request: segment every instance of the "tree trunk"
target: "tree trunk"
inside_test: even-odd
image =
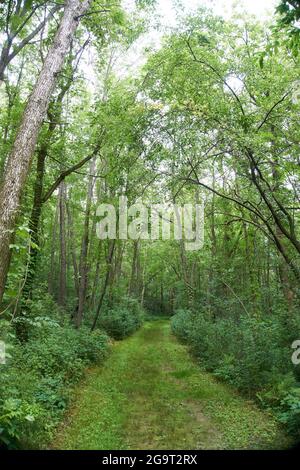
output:
[[[31,231],[31,239],[35,245],[31,248],[30,255],[28,274],[23,290],[23,299],[26,304],[26,300],[31,297],[31,292],[35,275],[38,255],[39,233],[40,219],[43,205],[46,201],[43,196],[43,191],[45,172],[45,162],[49,152],[52,138],[55,130],[61,117],[62,111],[62,104],[65,96],[71,86],[73,73],[70,78],[62,88],[56,100],[50,104],[48,111],[48,115],[50,122],[44,142],[42,143],[37,155],[37,169],[34,187],[34,198],[31,216],[29,224]],[[70,61],[72,58],[72,54],[70,54]],[[50,112],[51,107],[54,111]]]
[[[70,207],[69,206],[68,199],[66,202],[66,206],[68,225],[69,230],[70,248],[72,261],[74,276],[74,284],[75,292],[78,297],[79,294],[79,284],[78,269],[76,257],[75,244],[75,240],[73,223],[73,219]]]
[[[106,276],[99,301],[95,317],[92,326],[91,331],[94,331],[97,325],[98,320],[100,315],[103,303],[109,282],[111,274],[112,264],[114,253],[116,243],[116,239],[110,241],[107,269]]]
[[[45,166],[45,161],[47,153],[47,145],[43,145],[38,153],[36,177],[34,187],[34,197],[31,215],[29,223],[31,243],[32,244],[29,256],[28,271],[22,294],[23,299],[21,300],[26,304],[27,299],[31,298],[32,288],[36,269],[39,246],[39,227],[42,208],[42,201],[43,185]]]
[[[51,249],[50,266],[48,280],[48,293],[51,295],[55,294],[54,293],[54,288],[55,266],[55,256],[56,250],[57,232],[57,228],[59,217],[59,200],[58,200],[54,217],[52,230],[51,245]]]
[[[281,282],[282,288],[283,293],[287,303],[289,311],[291,311],[293,307],[294,296],[294,292],[291,285],[289,277],[289,268],[285,260],[280,257],[279,262],[279,277]],[[280,185],[279,167],[278,158],[276,154],[272,163],[272,175],[274,184],[273,185],[273,192],[275,193],[280,190]],[[281,243],[284,244],[284,236],[282,232],[278,226],[276,226],[276,234]],[[273,126],[271,129],[273,133],[275,132]]]
[[[128,293],[129,296],[132,296],[137,295],[138,287],[138,280],[137,276],[138,266],[139,250],[140,240],[134,240],[133,243],[133,253],[132,260],[131,275]]]
[[[84,229],[82,239],[81,254],[80,258],[79,275],[79,285],[78,308],[77,313],[75,319],[75,324],[78,329],[81,325],[83,316],[83,312],[86,296],[87,283],[88,263],[87,257],[88,253],[89,243],[89,231],[91,208],[93,193],[94,180],[93,175],[95,171],[95,157],[90,164],[90,174],[88,183],[87,194],[86,207],[85,212]]]
[[[59,203],[60,225],[60,277],[59,275],[60,282],[59,287],[58,302],[60,306],[64,307],[66,302],[66,268],[67,264],[66,255],[66,226],[65,217],[66,195],[66,188],[64,180],[60,185],[59,190]]]
[[[79,21],[79,17],[86,12],[92,0],[67,0],[65,6],[64,14],[52,45],[44,62],[42,70],[27,104],[20,127],[16,136],[13,148],[7,162],[3,183],[0,189],[0,302],[2,301],[11,255],[9,246],[16,222],[20,205],[20,201],[30,169],[32,157],[34,152],[39,132],[48,108],[50,98],[56,83],[58,74],[61,70]]]
[[[164,289],[163,280],[161,281],[160,290],[160,313],[163,314],[165,313],[164,304]]]
[[[92,308],[95,308],[96,304],[96,297],[97,289],[99,284],[100,276],[101,260],[102,244],[102,240],[99,240],[98,245],[97,252],[97,256],[95,273],[92,291],[91,301],[90,304]]]

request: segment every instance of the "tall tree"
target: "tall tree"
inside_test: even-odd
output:
[[[13,148],[6,164],[4,177],[0,190],[0,302],[2,301],[11,255],[9,246],[15,226],[22,194],[28,175],[39,132],[48,108],[49,102],[59,74],[63,66],[65,57],[69,49],[80,19],[86,12],[93,0],[66,0],[62,19],[52,45],[48,53],[33,91],[28,101],[21,124],[16,137]]]
[[[4,80],[6,68],[19,53],[42,31],[45,26],[54,16],[57,11],[62,8],[62,4],[56,4],[49,11],[44,1],[27,1],[18,0],[14,1],[7,1],[2,13],[0,20],[3,25],[5,36],[5,40],[0,55],[0,82]],[[43,14],[39,17],[37,22],[33,20],[39,11],[43,10]],[[28,24],[31,26],[28,29]]]

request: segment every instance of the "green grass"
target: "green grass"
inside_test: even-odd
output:
[[[258,409],[255,404],[241,397],[229,387],[220,383],[209,374],[202,371],[189,354],[185,346],[178,343],[171,334],[168,320],[150,321],[132,337],[116,344],[110,357],[103,366],[95,368],[88,372],[86,379],[76,393],[73,406],[70,410],[51,447],[58,449],[114,450],[143,449],[171,450],[206,449],[258,449],[283,448],[289,446],[289,441],[273,417]]]

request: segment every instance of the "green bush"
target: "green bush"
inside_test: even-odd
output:
[[[87,365],[103,360],[107,353],[109,341],[108,336],[99,330],[92,333],[87,328],[83,328],[78,331],[69,325],[61,326],[52,319],[45,317],[37,317],[32,324],[30,340],[24,345],[19,344],[8,327],[5,335],[6,341],[10,341],[10,357],[5,365],[1,365],[0,402],[0,442],[10,448],[22,446],[29,448],[39,448],[41,442],[45,442],[49,439],[54,428],[60,420],[70,398],[72,387],[82,376]],[[4,338],[4,331],[2,331],[2,338]]]
[[[4,445],[9,448],[25,447],[30,448],[38,448],[50,439],[54,429],[61,419],[70,399],[73,385],[79,381],[88,365],[101,362],[109,351],[109,333],[113,338],[121,339],[137,330],[143,321],[143,312],[138,302],[133,299],[120,299],[117,307],[104,313],[99,326],[105,327],[106,333],[99,329],[91,333],[90,327],[87,323],[77,331],[70,323],[70,316],[57,305],[50,296],[37,290],[35,296],[29,303],[29,314],[25,320],[29,335],[29,340],[24,344],[19,343],[14,334],[14,324],[1,320],[0,325],[0,338],[5,341],[9,353],[7,363],[1,366],[0,399],[0,447]]]
[[[281,400],[280,405],[278,412],[278,417],[281,422],[285,424],[290,432],[297,436],[298,440],[300,437],[300,387],[296,387],[298,388],[293,388],[289,390]]]
[[[29,431],[30,425],[35,422],[36,418],[41,414],[41,409],[36,403],[27,403],[26,401],[12,398],[8,398],[8,399],[0,401],[0,448],[4,445],[8,448],[12,449],[17,448],[17,444],[21,436],[22,429],[24,433]]]
[[[243,316],[238,319],[228,318],[213,319],[203,313],[192,313],[187,310],[179,310],[172,319],[172,329],[175,335],[190,346],[192,352],[199,360],[204,368],[223,380],[231,384],[248,396],[257,398],[263,406],[273,411],[292,433],[299,433],[300,423],[300,406],[299,367],[292,366],[291,357],[291,344],[299,328],[293,322],[289,325],[282,321],[281,315],[273,315],[267,318],[262,318]]]
[[[280,422],[284,424],[287,429],[294,435],[296,436],[298,441],[300,437],[300,389],[299,384],[295,378],[295,375],[291,372],[280,375],[273,376],[273,383],[271,383],[269,388],[257,394],[257,396],[263,406],[276,414]]]
[[[174,316],[172,318],[172,329],[175,335],[184,342],[190,342],[191,336],[191,328],[193,324],[193,317],[192,313],[188,310],[178,310]]]
[[[142,324],[143,320],[143,312],[137,301],[130,299],[129,301],[127,298],[125,305],[120,304],[112,309],[108,309],[104,312],[100,318],[99,326],[103,328],[107,333],[107,334],[115,339],[119,340],[123,339],[138,330]]]

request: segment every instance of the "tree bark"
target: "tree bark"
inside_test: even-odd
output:
[[[78,65],[78,61],[72,69],[72,73],[66,82],[62,87],[57,99],[50,103],[48,111],[49,124],[46,136],[37,153],[37,169],[34,186],[34,197],[33,204],[29,226],[31,230],[30,236],[33,243],[29,256],[30,257],[28,265],[28,274],[24,285],[22,298],[24,302],[23,302],[26,307],[26,301],[31,297],[34,278],[36,270],[40,237],[39,236],[41,214],[43,205],[47,200],[43,195],[43,191],[45,172],[45,162],[50,150],[51,140],[61,118],[63,101],[72,84],[75,72]],[[69,61],[72,67],[72,49],[71,48],[70,53]],[[85,48],[86,43],[85,43],[81,51]],[[67,202],[66,200],[66,208],[68,212]]]
[[[91,299],[90,306],[94,309],[96,305],[96,297],[97,289],[99,284],[100,276],[101,263],[102,245],[102,240],[99,240],[97,250],[97,254],[96,267],[95,272],[93,285]]]
[[[31,215],[29,223],[31,243],[32,243],[29,259],[28,268],[28,273],[23,290],[23,300],[25,301],[31,297],[32,286],[34,279],[36,268],[39,246],[39,227],[42,210],[42,201],[43,185],[45,166],[45,161],[47,153],[47,144],[43,144],[38,154],[36,178],[34,186],[34,197]]]
[[[131,275],[128,293],[129,296],[137,296],[138,294],[138,267],[139,261],[138,263],[140,244],[140,240],[134,240],[133,243],[133,253],[132,258]]]
[[[29,255],[28,274],[24,286],[22,295],[24,303],[31,297],[32,289],[36,270],[40,239],[39,235],[40,225],[40,220],[42,212],[43,202],[43,192],[45,172],[45,165],[52,136],[56,127],[56,115],[50,115],[50,122],[45,140],[41,145],[37,153],[37,160],[36,175],[34,185],[34,192],[33,203],[30,220],[29,219],[30,236],[32,244],[31,250]],[[61,99],[57,102],[61,109],[61,104],[64,94],[62,94]]]
[[[10,155],[7,163],[3,182],[0,189],[0,302],[2,301],[11,255],[9,245],[14,231],[20,205],[21,196],[29,174],[31,163],[39,132],[48,108],[50,98],[63,65],[65,57],[70,47],[73,36],[79,24],[79,17],[84,14],[90,5],[92,0],[66,0],[64,14],[54,40],[43,65],[41,72],[29,99]]]
[[[115,239],[110,241],[109,253],[107,266],[107,270],[105,279],[98,305],[96,313],[91,329],[91,331],[94,331],[97,325],[98,319],[99,319],[103,303],[111,275],[112,263],[115,249],[116,241]]]
[[[52,232],[51,241],[51,245],[50,252],[51,250],[50,262],[50,266],[48,280],[48,293],[51,295],[55,294],[54,293],[54,288],[55,266],[55,256],[56,252],[57,232],[57,228],[59,217],[59,199],[56,206],[55,215],[53,221]]]
[[[68,224],[69,233],[70,247],[72,261],[74,276],[74,284],[75,292],[78,297],[79,294],[79,282],[78,269],[76,257],[75,244],[75,240],[73,223],[73,219],[71,209],[67,199],[66,204],[66,208]]]
[[[77,313],[75,319],[75,324],[78,329],[81,325],[83,316],[83,312],[86,296],[87,285],[88,263],[87,256],[88,258],[89,238],[89,233],[90,219],[92,199],[93,195],[94,179],[93,175],[95,171],[95,157],[90,164],[90,174],[88,183],[87,194],[86,207],[85,212],[84,229],[82,239],[81,254],[80,258],[79,275],[79,287],[78,304],[78,308]]]
[[[66,252],[66,219],[65,215],[66,209],[65,211],[66,205],[66,188],[64,180],[60,185],[59,192],[59,203],[60,225],[60,277],[59,275],[60,282],[59,287],[58,302],[60,306],[64,307],[66,302],[66,269],[67,265]]]
[[[286,262],[280,256],[279,261],[279,276],[282,288],[283,293],[287,303],[289,311],[292,311],[293,305],[294,296],[294,292],[291,285],[289,277],[289,270]],[[272,163],[272,175],[274,184],[272,189],[276,196],[276,192],[280,190],[280,186],[279,163],[276,154]],[[276,235],[283,245],[284,243],[283,238],[284,238],[282,233],[278,226],[276,226]],[[275,130],[272,126],[271,130],[274,135]]]

